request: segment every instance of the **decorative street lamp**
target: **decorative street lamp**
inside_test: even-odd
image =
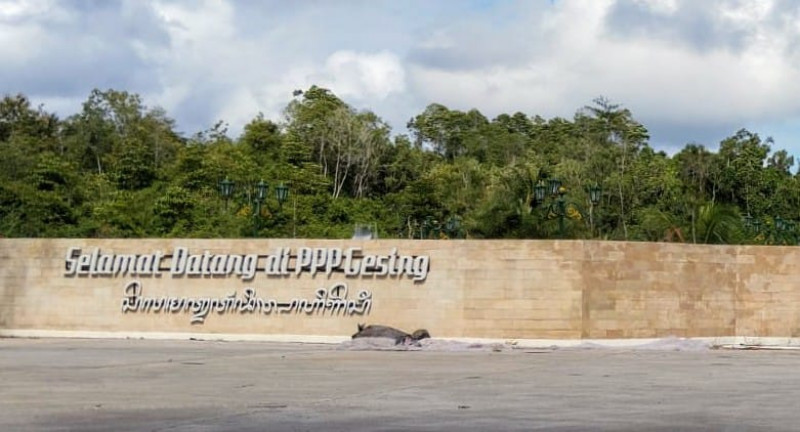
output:
[[[257,203],[262,204],[265,202],[267,195],[269,185],[262,180],[256,185],[256,199]]]
[[[550,195],[555,197],[557,194],[561,193],[561,181],[556,178],[552,178],[548,180],[548,190],[550,194]]]
[[[449,239],[450,238],[460,238],[461,228],[461,219],[457,216],[451,216],[447,221],[445,225],[445,231]]]
[[[743,222],[745,229],[757,235],[760,233],[761,227],[761,221],[757,218],[755,218],[748,213],[747,215],[743,217]]]
[[[289,187],[282,183],[276,187],[276,198],[278,201],[280,207],[282,208],[283,203],[288,199],[289,191]]]
[[[426,216],[420,224],[420,239],[427,239],[431,238],[435,239],[439,239],[442,232],[450,239],[455,238],[460,238],[461,234],[461,219],[457,216],[450,216],[443,224],[430,216]]]
[[[782,232],[783,231],[787,228],[787,224],[785,220],[779,216],[776,216],[774,219],[775,227],[778,232]]]
[[[594,234],[594,207],[599,205],[602,198],[602,189],[600,185],[596,182],[587,188],[589,196],[590,205],[589,210],[589,220],[590,230],[592,237]]]
[[[535,202],[543,202],[545,199],[547,191],[547,187],[545,186],[544,181],[540,180],[536,185],[534,188],[534,198]]]
[[[780,216],[775,216],[776,239],[776,243],[788,245],[798,245],[798,237],[796,229],[796,225],[794,221],[781,218]]]
[[[562,239],[565,234],[565,218],[577,215],[583,218],[583,212],[578,205],[566,199],[567,190],[559,179],[555,178],[548,179],[540,179],[533,189],[534,194],[533,199],[530,204],[532,208],[540,206],[544,209],[544,214],[547,219],[557,218],[559,222],[559,235]],[[590,226],[593,227],[592,212],[594,206],[598,205],[601,199],[602,191],[599,185],[595,184],[587,188],[591,205],[590,210]],[[550,202],[546,203],[549,194]]]
[[[257,237],[258,232],[261,227],[262,206],[266,201],[267,193],[269,187],[267,183],[261,180],[255,185],[253,205],[255,206],[255,211],[253,214],[254,219],[253,222],[253,237]]]
[[[590,201],[593,205],[598,205],[601,199],[602,193],[602,188],[596,183],[588,188],[589,193]]]
[[[228,202],[233,194],[235,183],[227,178],[219,182],[219,189],[220,193],[226,201],[226,208],[227,210]]]
[[[262,179],[256,184],[252,184],[239,194],[239,201],[248,205],[253,209],[253,236],[256,237],[261,225],[262,210],[267,201],[269,189],[269,184]],[[233,198],[236,198],[236,183],[226,177],[224,180],[220,181],[218,185],[220,195],[225,199],[227,211],[229,201]],[[289,188],[282,183],[276,187],[276,198],[281,208],[284,202],[288,199],[289,193]]]
[[[748,213],[742,219],[744,228],[753,236],[756,241],[762,241],[766,244],[773,244],[796,245],[800,243],[800,236],[798,235],[797,228],[795,221],[782,218],[781,216],[776,216],[771,219],[771,225],[768,217],[765,224],[758,217],[754,217]]]
[[[421,227],[421,238],[426,239],[430,237],[433,232],[434,238],[438,238],[439,228],[438,221],[427,215],[423,221]]]

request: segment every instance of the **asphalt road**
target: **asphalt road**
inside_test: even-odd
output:
[[[800,351],[747,351],[713,350],[689,351],[596,349],[587,350],[487,349],[400,351],[353,351],[334,345],[181,341],[29,339],[0,339],[0,431],[475,431],[800,431]]]

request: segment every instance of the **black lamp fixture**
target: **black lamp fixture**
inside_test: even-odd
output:
[[[231,198],[235,187],[235,182],[230,180],[226,177],[225,179],[219,182],[219,189],[222,196],[227,199]]]
[[[268,189],[269,187],[267,183],[261,180],[256,184],[255,190],[255,194],[256,202],[260,204],[265,202],[266,200]]]
[[[546,196],[547,191],[547,187],[542,179],[536,185],[534,188],[534,198],[535,202],[543,202]]]
[[[589,198],[591,203],[595,206],[599,204],[601,200],[602,196],[602,189],[596,182],[594,184],[588,187]]]
[[[445,227],[446,233],[447,231],[448,238],[456,238],[459,236],[461,227],[461,220],[456,216],[451,216],[447,221]]]
[[[800,244],[800,235],[797,231],[797,226],[796,221],[778,216],[764,218],[752,215],[749,213],[742,217],[743,226],[755,241],[771,244],[796,245]]]
[[[253,204],[255,208],[253,214],[254,221],[253,222],[253,237],[258,237],[258,231],[261,227],[262,205],[265,203],[269,187],[267,183],[261,180],[253,187]]]
[[[752,231],[755,234],[759,234],[761,230],[761,222],[759,218],[754,217],[749,213],[743,217],[743,222],[744,226],[748,231]]]
[[[548,189],[549,193],[552,197],[556,197],[556,196],[564,193],[566,191],[561,189],[562,183],[559,179],[555,178],[548,179]]]
[[[289,193],[289,188],[283,183],[282,183],[276,187],[276,198],[279,202],[279,206],[282,207],[283,203],[288,199]]]
[[[244,204],[248,204],[252,207],[253,223],[253,236],[257,235],[258,230],[261,226],[260,219],[262,215],[262,208],[267,202],[269,194],[269,184],[262,179],[253,185],[252,183],[241,193],[236,195],[236,182],[226,178],[218,183],[219,193],[225,200],[227,209],[229,200],[236,197]],[[282,183],[275,188],[276,198],[280,206],[288,199],[289,193],[289,187]]]
[[[233,193],[235,186],[235,182],[230,180],[226,177],[224,180],[220,181],[218,187],[219,187],[219,191],[221,195],[225,200],[225,205],[227,210],[228,202],[233,195]]]
[[[566,199],[567,189],[563,185],[561,180],[557,178],[546,178],[542,177],[533,187],[533,199],[531,203],[531,207],[542,207],[544,210],[544,214],[547,219],[557,218],[559,222],[559,234],[562,238],[565,233],[565,220],[568,215],[575,213],[579,214],[583,217],[583,212],[577,204],[570,202]],[[590,228],[593,228],[593,216],[592,215],[593,207],[600,203],[602,196],[602,188],[596,183],[586,188],[591,206],[589,209]],[[549,196],[552,202],[545,204]]]
[[[462,222],[460,217],[452,214],[445,222],[440,222],[431,216],[426,216],[419,225],[420,229],[420,239],[440,239],[443,232],[448,239],[461,238],[462,232]]]
[[[787,226],[787,221],[786,221],[782,218],[780,216],[776,216],[774,219],[775,228],[780,232],[786,230]]]
[[[796,224],[793,220],[785,219],[777,215],[774,219],[776,234],[775,241],[777,244],[792,245],[797,245],[799,240],[796,229]]]

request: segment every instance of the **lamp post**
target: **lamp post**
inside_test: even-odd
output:
[[[781,218],[780,216],[776,216],[774,219],[776,235],[775,241],[779,244],[792,245],[798,245],[798,238],[796,230],[796,225],[794,221]]]
[[[281,209],[283,204],[288,198],[289,192],[289,188],[283,182],[276,187],[276,198],[279,204],[279,206]]]
[[[589,209],[589,213],[590,231],[592,236],[594,236],[594,220],[593,215],[594,207],[598,205],[602,198],[602,189],[599,184],[595,182],[594,184],[589,186],[587,190],[589,197],[590,206]]]
[[[800,236],[798,236],[796,223],[792,220],[785,219],[780,216],[775,216],[763,223],[759,217],[754,217],[748,213],[742,218],[744,227],[757,241],[762,241],[767,244],[774,244],[797,245],[800,241]]]
[[[757,218],[755,218],[748,213],[747,215],[743,217],[743,221],[745,229],[756,235],[760,234],[761,228],[761,221]]]
[[[225,200],[226,206],[227,211],[228,202],[233,195],[234,188],[236,183],[232,181],[226,177],[224,180],[220,181],[219,186],[220,195],[221,194]]]
[[[461,219],[457,216],[450,216],[443,224],[430,216],[425,217],[420,225],[420,239],[426,239],[430,238],[432,233],[434,239],[439,239],[442,232],[450,239],[455,238],[459,238],[461,234]]]
[[[578,205],[566,199],[567,190],[559,179],[555,178],[548,179],[540,179],[533,189],[534,193],[533,199],[530,204],[532,208],[541,206],[544,210],[544,214],[547,219],[557,218],[559,226],[559,238],[565,237],[565,222],[566,218],[573,214],[583,217],[583,212]],[[602,193],[600,186],[595,183],[587,189],[590,201],[590,229],[593,229],[593,207],[599,204]],[[551,201],[546,203],[549,195]]]
[[[265,203],[269,186],[261,179],[255,186],[253,205],[255,206],[255,211],[253,215],[254,219],[253,224],[254,228],[253,233],[253,237],[257,237],[258,231],[261,227],[261,217],[262,205]]]
[[[263,180],[247,188],[239,197],[241,202],[250,206],[253,210],[252,214],[253,218],[253,237],[256,237],[261,226],[262,210],[267,202],[269,188],[269,184]],[[220,194],[225,200],[226,211],[228,208],[228,203],[232,198],[236,198],[236,183],[226,177],[224,180],[220,181],[218,185]],[[289,193],[289,188],[282,183],[276,187],[276,198],[281,208],[284,202],[288,199]]]
[[[437,229],[438,225],[438,221],[434,219],[430,216],[426,216],[423,220],[421,224],[420,239],[428,239],[433,231],[437,238],[438,236],[438,231]]]
[[[447,221],[445,225],[445,231],[449,239],[450,238],[460,238],[461,232],[461,219],[457,216],[451,216]]]

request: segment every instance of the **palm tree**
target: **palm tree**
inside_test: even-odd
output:
[[[639,227],[643,235],[650,241],[681,242],[685,242],[681,221],[681,218],[671,213],[660,210],[656,208],[651,207],[642,210],[639,217],[641,221]]]
[[[733,244],[740,243],[743,238],[741,223],[741,218],[737,207],[710,202],[700,206],[697,216],[696,225],[696,235],[695,240],[698,243],[715,244]]]

